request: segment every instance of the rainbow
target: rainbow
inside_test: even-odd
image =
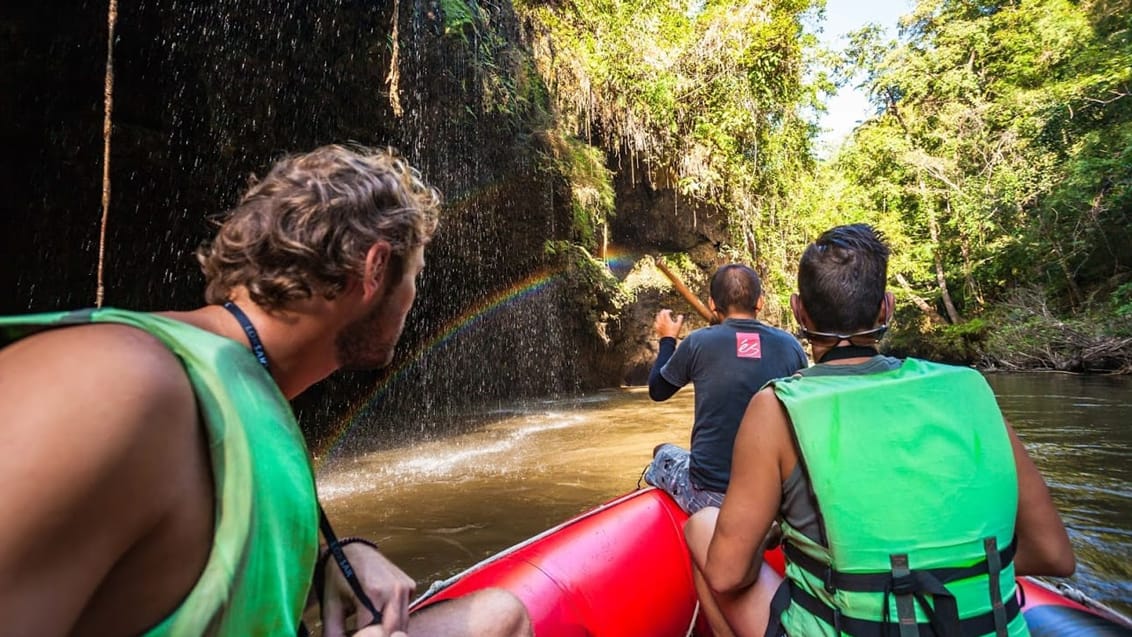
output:
[[[472,306],[463,313],[451,320],[413,354],[399,364],[367,394],[357,401],[333,429],[333,433],[321,452],[315,454],[316,458],[315,466],[316,470],[338,450],[343,441],[361,420],[362,415],[385,395],[391,385],[408,371],[419,360],[432,351],[442,347],[460,333],[464,332],[501,309],[531,296],[545,288],[558,276],[556,272],[540,271],[492,295],[480,303]]]
[[[631,267],[640,259],[641,255],[616,246],[610,245],[607,249],[605,255],[604,262],[611,270],[624,269]]]

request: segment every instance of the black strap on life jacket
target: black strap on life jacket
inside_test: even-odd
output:
[[[781,621],[781,613],[792,604],[797,604],[808,613],[821,619],[834,628],[836,634],[848,634],[857,637],[903,637],[902,626],[890,622],[865,620],[846,616],[794,584],[786,578],[772,599],[770,620],[765,637],[785,637],[786,633]],[[955,635],[981,635],[996,632],[994,614],[990,612],[959,620]],[[1012,621],[1021,611],[1019,601],[1012,596],[1004,605],[1004,615],[1007,622]],[[942,637],[930,623],[916,623],[914,635],[918,637]]]
[[[992,612],[994,617],[996,637],[1007,637],[1007,622],[1004,604],[1001,596],[1000,583],[1000,576],[1003,564],[1001,555],[997,548],[997,540],[993,537],[984,539],[984,549],[986,557],[988,576],[988,585]],[[1014,545],[1013,539],[1009,548],[1013,554]]]
[[[329,556],[333,558],[359,602],[372,614],[373,618],[369,625],[381,624],[382,614],[368,596],[343,550],[341,544],[319,502],[319,525],[323,535],[327,542],[327,549]],[[297,637],[310,637],[311,633],[304,623],[300,621],[297,633]],[[320,606],[323,602],[323,590],[316,590]],[[325,587],[326,577],[320,577],[316,572],[315,577],[316,582],[320,581]],[[318,561],[322,568],[329,568],[322,559]]]
[[[364,590],[352,566],[348,560],[322,506],[318,502],[319,526],[328,545],[328,551],[335,561],[359,602],[371,613],[374,618],[370,625],[381,623],[382,616]],[[235,303],[228,301],[222,305],[238,322],[248,339],[253,354],[264,369],[270,371],[270,367],[265,348],[254,325],[246,314]],[[300,621],[297,633],[299,637],[308,637],[310,633],[306,626]],[[318,590],[318,594],[320,603],[322,602],[322,591]]]
[[[344,552],[337,536],[333,530],[320,503],[319,505],[319,524],[324,537],[327,541],[329,553],[334,559],[359,602],[372,614],[373,620],[369,625],[379,624],[382,619],[382,614],[376,607],[363,588],[353,568]],[[322,601],[322,591],[316,591]]]
[[[863,637],[916,637],[926,635],[944,637],[992,633],[999,637],[1005,636],[1007,625],[1019,611],[1018,601],[1013,598],[1004,603],[1001,597],[1000,576],[1002,568],[1012,562],[1016,548],[1013,540],[1003,551],[998,551],[994,537],[983,542],[986,558],[973,565],[964,567],[911,570],[906,555],[898,554],[890,556],[891,570],[886,572],[864,573],[844,573],[804,553],[790,542],[785,543],[784,552],[789,561],[821,581],[830,594],[838,590],[853,592],[876,593],[884,595],[884,615],[877,621],[846,617],[836,608],[832,607],[785,579],[772,600],[770,622],[766,636],[774,637],[782,634],[781,614],[792,603],[797,603],[810,613],[823,619],[837,630]],[[991,598],[991,611],[960,621],[955,599],[945,583],[987,574]],[[898,617],[895,626],[888,615],[889,597],[895,597]],[[925,623],[917,621],[915,612],[917,605],[930,620]]]
[[[959,627],[958,607],[953,595],[936,576],[927,571],[911,571],[907,554],[890,555],[891,577],[884,591],[882,624],[889,625],[889,597],[895,597],[900,637],[917,637],[920,632],[915,611],[917,604],[928,618],[933,636],[962,637]],[[927,598],[929,594],[933,597],[930,604]]]
[[[891,580],[886,589],[882,603],[883,609],[883,622],[887,624],[889,620],[889,596],[895,594],[900,633],[900,637],[917,637],[918,631],[915,609],[916,603],[920,603],[929,617],[935,630],[936,616],[931,607],[925,603],[922,597],[924,588],[932,588],[933,596],[939,592],[932,586],[939,581],[935,580],[918,586],[912,582],[912,575],[907,554],[890,555],[891,573]],[[944,589],[944,597],[951,597],[951,594]],[[944,603],[941,599],[936,599],[937,604]],[[952,596],[950,605],[954,607],[954,600]],[[945,618],[949,615],[941,610]]]

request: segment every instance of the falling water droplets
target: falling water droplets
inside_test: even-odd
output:
[[[413,0],[401,0],[399,89],[405,113],[394,116],[385,79],[389,73],[390,4],[321,0],[300,5],[230,0],[202,3],[179,0],[144,0],[122,4],[112,179],[107,252],[109,299],[118,306],[147,309],[190,306],[200,300],[202,279],[192,251],[214,231],[207,219],[232,207],[249,174],[260,174],[281,154],[335,141],[396,146],[446,197],[445,219],[429,253],[420,299],[399,349],[395,371],[335,380],[301,413],[307,428],[345,431],[351,445],[434,434],[455,426],[461,406],[573,392],[579,383],[568,348],[578,320],[562,309],[564,292],[551,273],[523,291],[546,267],[542,243],[564,232],[555,222],[554,176],[535,169],[532,148],[483,108],[481,74],[465,44],[440,32]],[[26,102],[43,111],[51,170],[24,204],[43,218],[29,235],[39,276],[20,274],[16,294],[30,303],[60,307],[88,296],[95,235],[89,230],[98,157],[91,132],[100,122],[97,104],[60,104],[45,93]],[[92,60],[106,45],[89,21],[78,20],[37,52],[37,61],[71,56],[73,39]],[[74,91],[75,81],[100,77],[98,60],[58,80],[58,91]],[[46,272],[52,257],[59,272]]]

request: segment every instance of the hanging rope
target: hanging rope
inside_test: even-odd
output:
[[[403,109],[400,101],[399,92],[399,0],[395,0],[393,5],[392,32],[391,36],[392,46],[390,69],[386,81],[390,88],[389,95],[390,103],[395,116],[399,118],[403,115]]]
[[[103,163],[101,208],[102,212],[98,252],[97,283],[95,306],[102,307],[104,294],[104,264],[108,215],[110,200],[110,155],[111,141],[114,73],[113,68],[113,54],[117,13],[117,0],[109,0],[107,52],[105,78],[104,82]]]

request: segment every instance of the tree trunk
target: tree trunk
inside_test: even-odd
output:
[[[1080,291],[1076,283],[1072,272],[1069,266],[1068,261],[1061,248],[1059,243],[1055,240],[1050,242],[1057,257],[1057,261],[1066,281],[1069,294],[1069,299],[1071,307],[1075,309],[1080,305],[1082,296]]]
[[[973,269],[970,258],[970,249],[968,240],[964,237],[961,242],[961,249],[964,265],[964,273],[966,286],[972,296],[980,306],[984,306],[985,302],[979,287],[973,276]]]
[[[973,269],[970,256],[970,241],[967,233],[960,231],[960,246],[963,263],[963,269],[966,288],[980,306],[984,305],[984,300],[982,296],[978,285],[973,276]],[[948,214],[951,214],[950,198],[947,203]]]
[[[927,214],[937,281],[948,319],[953,325],[959,323],[961,319],[955,307],[948,289],[942,257],[939,236],[939,226],[934,206],[928,199],[925,185],[921,176],[919,180],[919,185],[921,192],[921,201],[925,207]]]
[[[933,244],[933,251],[936,273],[937,282],[940,289],[942,299],[949,321],[953,324],[957,324],[961,319],[950,295],[947,283],[938,239],[939,231],[938,223],[933,214],[930,218],[929,223]]]

